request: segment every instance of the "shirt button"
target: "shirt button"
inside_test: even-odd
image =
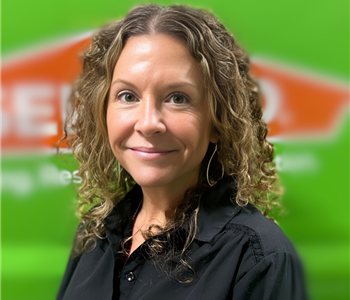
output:
[[[135,276],[133,272],[129,272],[126,276],[126,277],[128,281],[129,282],[133,282],[135,280]]]

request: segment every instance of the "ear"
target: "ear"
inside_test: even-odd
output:
[[[213,127],[211,131],[210,142],[214,144],[215,144],[217,143],[219,139],[216,133],[215,132],[214,128]]]

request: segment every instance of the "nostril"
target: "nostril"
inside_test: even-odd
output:
[[[146,119],[146,118],[138,121],[135,125],[135,131],[139,132],[146,136],[150,136],[156,134],[161,134],[165,132],[166,131],[166,127],[164,122],[160,119]]]
[[[135,124],[135,131],[139,132],[145,136],[151,136],[155,134],[161,134],[165,132],[166,128],[164,120],[162,111],[162,107],[157,102],[157,98],[153,95],[146,95],[141,102],[141,104],[138,108],[136,117],[137,121]]]

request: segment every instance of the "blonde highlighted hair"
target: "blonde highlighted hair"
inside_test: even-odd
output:
[[[266,139],[268,129],[262,118],[261,104],[257,83],[251,75],[248,57],[232,36],[213,14],[209,12],[184,6],[161,7],[155,4],[133,8],[124,19],[109,24],[98,31],[94,36],[90,46],[83,56],[83,71],[74,86],[72,95],[70,99],[71,113],[66,123],[66,139],[80,165],[80,174],[83,180],[78,192],[79,198],[79,211],[82,226],[77,241],[78,252],[84,251],[89,242],[104,235],[103,220],[134,184],[132,177],[120,165],[114,156],[108,141],[106,121],[107,100],[112,78],[113,71],[119,56],[128,39],[133,36],[161,34],[169,35],[185,42],[191,55],[200,63],[213,127],[218,138],[217,151],[211,162],[210,173],[210,180],[214,182],[220,180],[224,171],[224,177],[232,176],[236,184],[236,204],[243,206],[249,203],[256,205],[267,214],[274,203],[274,197],[279,193],[276,183],[277,175],[273,161],[274,148]],[[200,196],[211,187],[207,183],[205,171],[208,160],[214,149],[214,145],[210,144],[202,168],[197,186],[186,193],[183,204],[178,208],[175,219],[163,228],[158,228],[160,232],[170,237],[186,220],[190,220],[191,230],[184,247],[180,254],[181,258],[184,252],[193,239],[196,232],[195,226]],[[163,242],[153,242],[155,257],[164,249]],[[145,238],[152,236],[151,232],[145,232]],[[181,260],[182,264],[187,265],[186,260]]]

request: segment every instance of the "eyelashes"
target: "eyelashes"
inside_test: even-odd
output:
[[[129,92],[122,92],[117,95],[117,99],[127,103],[131,103],[136,102],[137,98],[133,93]]]
[[[189,99],[188,98],[185,94],[177,92],[175,93],[174,93],[170,95],[170,99],[168,100],[170,103],[172,99],[172,103],[177,104],[184,104],[189,103]]]
[[[190,98],[185,94],[181,92],[174,92],[172,93],[166,97],[165,102],[167,103],[171,103],[177,105],[182,105],[189,104],[190,102]],[[128,90],[117,93],[116,100],[120,101],[124,103],[134,103],[139,101],[139,97],[135,95],[136,94],[131,91]]]

